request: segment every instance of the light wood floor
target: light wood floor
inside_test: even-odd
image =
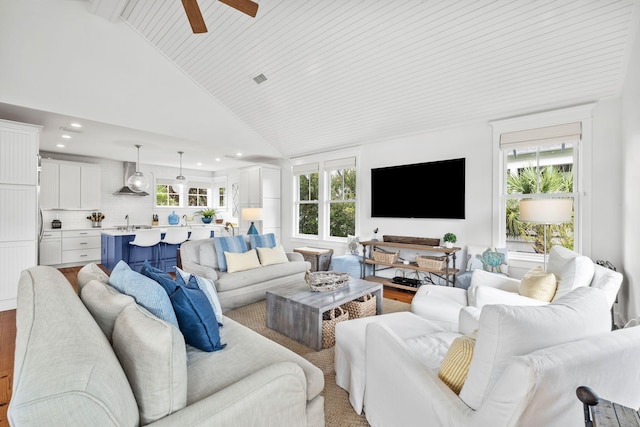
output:
[[[16,329],[16,312],[14,310],[0,312],[0,426],[8,425],[7,416],[7,409],[11,397],[13,368],[15,347]],[[403,302],[410,303],[415,293],[393,288],[384,287],[384,297]],[[60,268],[60,270],[66,277],[77,292],[77,272],[82,267]]]

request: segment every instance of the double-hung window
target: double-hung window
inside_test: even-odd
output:
[[[297,218],[296,228],[297,234],[318,236],[319,232],[319,167],[318,163],[312,163],[303,165],[295,166],[293,172],[297,190],[297,194],[295,200],[295,218]]]
[[[190,182],[188,186],[188,207],[210,207],[211,184],[204,182]]]
[[[173,186],[173,180],[167,179],[156,179],[156,207],[177,207],[181,206],[181,195]]]
[[[315,237],[320,239],[343,238],[356,234],[356,208],[357,204],[356,193],[356,157],[350,157],[297,165],[293,169],[295,192],[294,205],[295,231],[297,235]]]
[[[325,172],[328,184],[328,197],[326,201],[328,214],[329,237],[346,237],[349,235],[355,235],[356,209],[356,170],[355,157],[328,161],[324,163]]]
[[[532,116],[491,123],[494,127],[494,142],[498,156],[498,166],[494,177],[499,186],[498,197],[495,201],[497,216],[496,228],[498,232],[495,240],[497,245],[506,246],[511,254],[539,254],[548,253],[551,247],[557,245],[580,251],[582,236],[580,232],[584,221],[581,177],[584,172],[582,162],[585,139],[590,142],[591,108],[576,108],[575,110],[557,112],[557,117],[551,112],[540,117]],[[561,219],[550,219],[550,205],[559,206]],[[545,206],[542,211],[524,213],[524,200],[529,208]],[[533,124],[546,124],[539,127],[528,127]]]

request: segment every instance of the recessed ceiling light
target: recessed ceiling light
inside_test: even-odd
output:
[[[202,162],[197,162],[197,166],[202,166]]]
[[[56,144],[56,147],[60,148],[64,148],[66,146],[63,144]]]
[[[66,139],[71,139],[72,137],[70,135],[64,134],[60,136],[63,138]]]
[[[243,155],[241,154],[243,153],[240,152],[236,153],[237,158],[238,157],[241,157]]]
[[[217,162],[220,162],[222,160],[219,158],[215,158],[216,163]]]
[[[82,128],[82,124],[78,123],[74,123],[76,122],[72,123],[68,123],[71,124],[69,125],[75,128]]]

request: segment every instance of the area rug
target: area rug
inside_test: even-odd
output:
[[[334,358],[334,347],[316,351],[285,336],[266,327],[266,301],[259,302],[238,308],[225,313],[226,316],[246,326],[260,334],[288,348],[308,360],[323,371],[325,378],[325,386],[322,394],[325,401],[325,422],[327,427],[348,427],[369,426],[364,414],[358,415],[351,406],[348,400],[348,393],[336,385],[335,381]],[[388,313],[402,311],[409,311],[410,305],[406,303],[384,298],[383,303],[383,313]]]

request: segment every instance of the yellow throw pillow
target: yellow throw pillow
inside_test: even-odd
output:
[[[289,262],[283,247],[279,245],[272,248],[260,247],[256,248],[261,265],[264,266]]]
[[[225,257],[227,265],[227,272],[231,273],[262,267],[258,259],[257,254],[255,249],[253,249],[243,253],[238,253],[224,252]]]
[[[459,337],[454,340],[448,350],[441,364],[438,376],[449,388],[457,394],[459,394],[467,377],[470,364],[473,356],[476,339],[477,329],[471,334]]]
[[[537,266],[527,272],[520,282],[519,289],[519,294],[534,299],[549,302],[552,300],[556,292],[557,286],[557,281],[555,275],[552,273],[546,273],[541,266]]]

